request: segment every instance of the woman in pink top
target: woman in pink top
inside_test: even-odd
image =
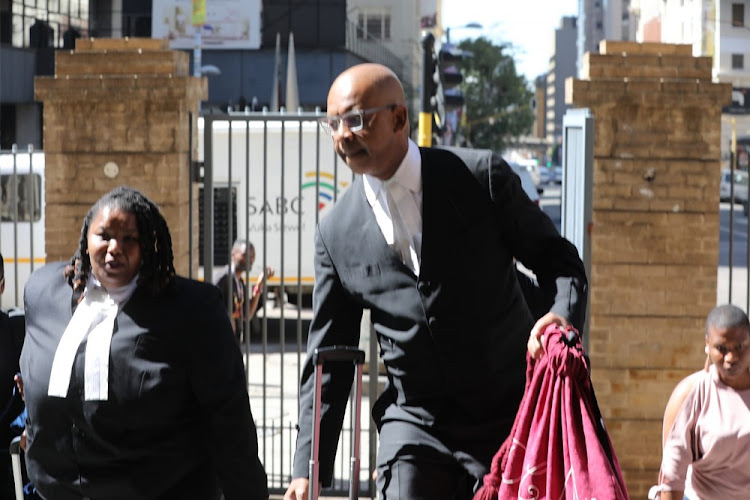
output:
[[[661,500],[683,499],[702,500],[748,498],[750,490],[750,323],[746,314],[732,304],[715,307],[709,314],[706,323],[706,350],[711,362],[708,372],[695,374],[693,385],[677,415],[665,442],[661,470]]]

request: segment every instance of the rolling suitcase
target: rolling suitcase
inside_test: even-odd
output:
[[[362,386],[363,366],[365,358],[365,352],[350,346],[333,346],[315,349],[313,353],[313,363],[315,370],[314,399],[312,421],[312,447],[309,465],[309,500],[318,500],[319,488],[319,444],[321,401],[321,389],[323,365],[328,362],[352,362],[355,366],[355,381],[354,396],[351,409],[353,434],[350,463],[349,498],[354,500],[358,498],[360,468],[359,458],[360,454],[360,441]]]
[[[20,447],[20,443],[21,437],[19,436],[13,439],[10,444],[9,451],[11,455],[11,461],[14,482],[15,500],[24,500],[23,481],[21,466]]]

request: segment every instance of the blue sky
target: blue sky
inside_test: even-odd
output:
[[[511,43],[514,47],[514,57],[518,72],[524,75],[530,81],[546,71],[553,41],[554,31],[559,26],[561,17],[569,15],[577,15],[578,0],[442,0],[442,16],[443,28],[451,27],[451,41],[457,44],[461,39],[484,36],[496,43]],[[483,29],[458,28],[472,22],[482,23]]]

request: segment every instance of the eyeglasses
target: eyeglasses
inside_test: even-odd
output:
[[[398,104],[392,104],[363,110],[353,110],[343,114],[334,116],[329,116],[321,118],[319,122],[323,129],[330,134],[339,133],[342,122],[352,132],[357,132],[361,130],[365,127],[364,117],[375,114],[386,109],[391,110],[396,108]]]

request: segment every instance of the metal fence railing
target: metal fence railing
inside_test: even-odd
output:
[[[324,216],[353,179],[351,171],[334,153],[330,138],[318,126],[319,113],[240,113],[204,115],[199,122],[199,160],[203,161],[203,205],[202,262],[204,279],[216,279],[217,272],[226,271],[234,239],[246,239],[254,243],[256,264],[245,270],[245,282],[254,283],[260,271],[269,266],[275,269],[275,276],[268,281],[269,293],[254,318],[244,321],[242,349],[245,359],[251,406],[258,430],[260,457],[268,473],[270,490],[276,494],[285,491],[291,479],[299,409],[299,382],[305,354],[308,327],[312,316],[311,297],[313,281],[314,232],[319,219]],[[371,490],[371,474],[374,463],[374,426],[369,425],[369,412],[363,410],[362,431],[360,493],[365,497]],[[350,429],[344,429],[336,459],[334,484],[326,495],[344,495],[348,488]],[[377,377],[373,377],[363,402],[364,409],[376,395]]]

